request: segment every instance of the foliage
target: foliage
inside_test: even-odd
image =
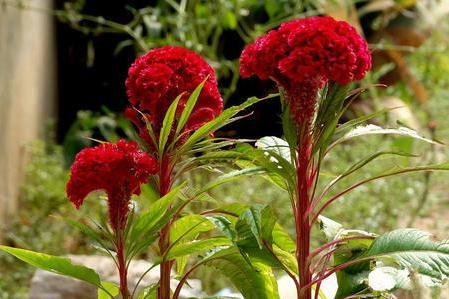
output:
[[[121,23],[111,19],[83,13],[87,5],[84,0],[70,2],[66,2],[63,9],[55,12],[59,20],[84,33],[96,35],[104,33],[109,34],[113,33],[124,35],[123,41],[118,44],[115,50],[116,53],[127,47],[135,47],[137,54],[142,54],[153,48],[168,45],[179,45],[195,51],[203,55],[216,70],[225,100],[229,99],[236,90],[239,76],[239,68],[237,60],[240,54],[239,50],[235,45],[243,46],[261,33],[278,25],[283,21],[317,13],[317,2],[308,0],[304,1],[285,0],[277,1],[238,0],[198,1],[185,0],[181,1],[159,0],[153,4],[140,8],[127,6],[128,10],[132,17],[128,23]]]
[[[22,189],[19,210],[19,214],[13,219],[11,228],[5,234],[5,243],[24,248],[32,248],[38,250],[45,250],[53,253],[60,254],[68,251],[73,252],[85,252],[83,241],[77,241],[80,236],[78,231],[68,227],[52,216],[56,214],[67,214],[70,210],[65,197],[65,186],[67,174],[63,164],[63,157],[61,147],[41,141],[37,141],[27,146],[27,153],[31,162],[27,164],[25,182]],[[32,269],[20,267],[9,257],[1,255],[0,260],[3,269],[8,269],[8,273],[2,272],[0,282],[0,298],[8,298],[9,290],[12,285],[16,286],[12,291],[17,298],[26,298],[26,288],[32,274]],[[47,230],[41,230],[44,225]]]
[[[169,261],[176,261],[180,282],[174,295],[174,299],[191,273],[203,264],[222,272],[246,298],[278,298],[274,271],[285,271],[294,281],[297,274],[304,270],[303,264],[296,261],[295,252],[298,247],[277,221],[276,214],[270,207],[263,205],[228,205],[214,199],[212,189],[232,181],[256,174],[275,186],[283,199],[262,199],[280,202],[293,195],[297,182],[294,178],[298,167],[296,150],[299,142],[285,106],[283,118],[285,140],[271,136],[262,138],[253,146],[236,141],[208,137],[213,131],[240,118],[237,113],[261,100],[254,97],[240,106],[228,108],[220,117],[198,129],[177,149],[176,145],[183,122],[174,119],[179,97],[169,109],[164,120],[160,135],[154,142],[157,146],[156,153],[162,164],[166,153],[172,150],[178,167],[176,178],[189,177],[192,170],[205,168],[224,173],[213,181],[209,178],[195,189],[182,183],[166,193],[146,198],[147,192],[138,200],[145,199],[144,209],[136,211],[125,232],[130,259],[144,252],[162,233],[167,224],[173,225],[168,233],[169,244],[154,256],[155,265]],[[365,194],[361,186],[397,174],[448,169],[448,164],[414,164],[415,146],[413,140],[428,142],[434,146],[437,142],[404,128],[373,129],[372,125],[355,127],[371,119],[364,116],[341,125],[336,125],[345,108],[343,105],[327,106],[329,98],[340,104],[345,100],[344,93],[334,94],[331,86],[322,93],[323,110],[319,109],[316,121],[321,129],[312,152],[318,156],[317,165],[323,165],[324,172],[318,171],[317,181],[318,201],[327,197],[324,205],[313,205],[306,211],[312,222],[317,221],[329,242],[310,253],[317,275],[313,277],[312,283],[319,285],[324,278],[336,273],[339,284],[337,299],[357,293],[383,298],[396,289],[409,287],[408,275],[415,274],[433,287],[447,279],[449,264],[447,242],[435,242],[429,239],[429,235],[417,230],[396,230],[379,235],[357,230],[347,230],[341,225],[321,217],[321,212],[337,199],[348,194],[355,200]],[[118,288],[114,285],[102,283],[92,270],[73,265],[65,259],[10,247],[2,246],[0,249],[38,267],[84,280],[100,288],[99,298],[114,297],[111,293]],[[90,225],[66,219],[72,226],[80,229],[114,258],[114,254],[108,251],[109,246],[103,244],[109,232],[103,220],[103,236]],[[398,138],[366,136],[374,141],[360,145],[362,154],[355,163],[335,163],[340,155],[349,154],[348,161],[354,158],[352,150],[359,140],[358,136],[371,135],[383,134],[402,135]],[[179,120],[186,120],[196,100],[191,96]],[[149,185],[151,190],[160,187],[161,176]],[[386,147],[367,154],[379,141]],[[388,210],[397,209],[397,202],[392,202]],[[385,194],[391,197],[396,194],[385,188]],[[175,127],[175,142],[169,138]],[[149,286],[147,290],[154,295],[155,287]],[[154,138],[151,127],[148,123],[149,134]],[[280,217],[289,225],[288,217]],[[275,15],[274,8],[265,7]],[[371,116],[384,115],[385,111]],[[198,213],[186,213],[198,209]],[[229,167],[238,169],[229,172]],[[359,193],[350,192],[357,189]]]

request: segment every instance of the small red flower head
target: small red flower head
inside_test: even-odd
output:
[[[178,95],[184,93],[180,101],[177,113],[181,113],[187,99],[196,87],[207,78],[195,107],[184,129],[184,133],[194,130],[217,116],[223,110],[223,102],[218,89],[214,70],[199,54],[184,48],[172,46],[167,46],[154,49],[144,55],[137,58],[130,68],[126,82],[127,92],[131,106],[125,111],[125,115],[138,127],[140,137],[150,144],[152,143],[144,122],[140,114],[137,110],[144,114],[150,121],[156,134],[160,131],[165,114],[168,108]]]
[[[66,188],[67,195],[77,209],[81,206],[86,196],[90,193],[97,190],[104,190],[108,196],[109,219],[112,227],[117,230],[123,228],[126,223],[129,207],[128,207],[130,199],[133,194],[140,194],[140,186],[148,181],[149,176],[157,172],[157,161],[146,153],[138,149],[137,143],[120,140],[116,143],[105,143],[91,148],[87,148],[83,150],[76,155],[75,161],[71,167],[71,176]]]
[[[343,21],[337,21],[330,17],[311,17],[283,23],[278,29],[270,31],[245,48],[240,59],[240,71],[243,78],[255,75],[263,80],[272,79],[285,90],[287,99],[291,107],[292,112],[296,120],[300,122],[311,118],[315,108],[317,92],[327,82],[335,82],[344,86],[352,81],[362,79],[371,67],[371,56],[366,42],[351,25]]]

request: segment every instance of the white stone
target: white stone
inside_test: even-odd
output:
[[[97,292],[96,288],[84,282],[42,270],[37,270],[32,278],[30,288],[29,299],[97,299]],[[102,280],[117,283],[119,282],[118,273],[114,263],[110,258],[102,256],[70,255],[69,257],[73,263],[82,265],[94,269],[100,276]],[[132,291],[142,274],[150,268],[151,263],[141,260],[131,261],[128,276],[128,280],[130,291]],[[183,288],[181,292],[181,298],[196,297],[200,297],[204,294],[201,291],[201,281],[192,279]],[[156,266],[146,274],[139,285],[138,292],[144,287],[153,284],[157,282],[159,278],[159,267]],[[172,279],[171,286],[173,292],[178,283],[177,280]]]

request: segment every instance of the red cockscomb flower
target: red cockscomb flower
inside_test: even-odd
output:
[[[169,106],[177,96],[183,93],[177,113],[181,113],[186,101],[193,90],[203,81],[207,78],[195,107],[185,127],[183,132],[195,130],[221,113],[224,104],[218,89],[214,70],[201,56],[194,52],[181,47],[166,46],[154,49],[144,55],[137,58],[130,68],[126,82],[127,92],[131,106],[125,111],[125,115],[138,127],[140,137],[145,140],[151,145],[151,140],[141,114],[137,110],[144,114],[150,121],[156,134],[160,131],[165,114]]]
[[[78,153],[71,168],[71,176],[66,188],[67,195],[77,209],[81,206],[86,196],[90,193],[97,190],[104,190],[107,194],[108,198],[109,218],[110,224],[115,230],[123,228],[126,223],[129,207],[128,207],[130,199],[133,194],[140,194],[140,185],[147,182],[150,175],[156,173],[158,167],[157,162],[154,158],[139,149],[136,142],[128,142],[120,139],[117,143],[105,143],[91,148],[87,148]]]
[[[284,23],[277,29],[269,32],[245,48],[240,59],[240,73],[244,77],[255,75],[263,80],[272,79],[285,90],[287,100],[297,122],[309,121],[313,114],[318,90],[327,82],[335,82],[341,85],[345,85],[352,81],[362,79],[371,67],[371,56],[366,42],[351,25],[343,21],[337,21],[330,17],[312,17]]]

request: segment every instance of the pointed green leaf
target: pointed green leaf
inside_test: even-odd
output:
[[[197,86],[188,99],[186,103],[182,113],[178,121],[176,132],[175,136],[178,136],[180,132],[181,132],[188,120],[196,104],[198,98],[202,90],[205,83],[208,78],[207,78]]]
[[[263,242],[266,241],[271,244],[272,243],[273,235],[272,234],[274,226],[276,222],[276,218],[273,212],[269,206],[257,205],[251,207],[239,217],[239,220],[236,225],[236,230],[238,234],[236,242],[241,246],[245,246],[252,243],[252,238],[255,238],[260,249],[264,248],[263,247]]]
[[[374,241],[369,249],[360,257],[361,259],[372,258],[378,259],[385,258],[391,258],[402,267],[411,269],[419,273],[439,280],[443,280],[449,277],[449,241],[436,242],[430,239],[431,234],[415,229],[398,229],[380,236]]]
[[[17,248],[0,245],[0,250],[4,251],[29,264],[37,268],[80,280],[101,288],[102,287],[100,277],[94,270],[84,266],[73,264],[68,258],[64,258]]]
[[[101,245],[102,243],[102,239],[101,234],[89,226],[80,222],[64,217],[61,217],[61,219],[73,227],[77,229],[87,236],[88,237],[89,237]]]
[[[274,226],[272,234],[273,238],[273,244],[275,244],[280,248],[285,251],[290,252],[294,252],[296,249],[296,244],[295,242],[290,236],[287,232],[280,224],[276,223]]]
[[[175,221],[172,225],[170,231],[170,238],[171,242],[178,242],[181,240],[187,240],[189,241],[197,237],[198,233],[205,232],[212,230],[216,227],[206,217],[201,215],[192,214],[181,218]]]
[[[167,142],[173,126],[174,120],[178,106],[179,101],[183,95],[183,92],[182,94],[178,95],[176,99],[172,102],[167,111],[165,115],[160,133],[159,140],[159,155],[162,156],[163,151],[164,153],[165,146]]]
[[[213,267],[225,275],[229,279],[245,298],[264,299],[278,299],[279,297],[276,279],[270,267],[258,262],[253,263],[253,265],[249,265],[236,248],[227,248],[219,251],[208,258],[206,265]]]
[[[167,256],[168,260],[184,256],[206,251],[211,250],[216,247],[231,246],[232,242],[228,238],[222,237],[216,237],[214,238],[210,238],[202,240],[196,240],[188,242],[178,244],[171,248]]]
[[[329,242],[334,240],[344,227],[339,223],[333,220],[322,215],[318,215],[318,222],[320,230],[323,232],[326,237],[326,240]]]
[[[203,193],[208,191],[216,187],[225,183],[227,183],[237,179],[243,176],[254,175],[263,172],[263,168],[259,167],[251,167],[253,168],[248,168],[240,170],[235,170],[220,176],[216,179],[209,183],[203,188],[201,189],[199,193]]]
[[[131,256],[136,254],[145,248],[157,239],[159,229],[168,222],[176,211],[177,207],[170,208],[179,196],[181,190],[185,187],[185,183],[183,183],[170,191],[170,192],[152,204],[146,212],[134,220],[129,230],[129,235],[126,240],[129,240],[128,249]]]
[[[113,298],[118,295],[120,290],[118,285],[114,283],[106,281],[102,281],[101,284],[103,288],[104,289],[98,289],[98,299],[111,299],[111,295],[114,296]]]
[[[273,136],[267,136],[260,138],[255,144],[256,147],[266,151],[270,151],[275,153],[290,163],[292,162],[291,154],[289,144],[284,140],[280,138]]]
[[[155,299],[157,298],[157,294],[158,284],[152,284],[152,285],[145,287],[139,294],[138,299]]]
[[[180,191],[184,188],[186,184],[184,183],[173,189],[167,194],[158,200],[149,207],[147,212],[142,215],[136,219],[130,231],[132,239],[136,238],[152,228],[164,215],[172,204],[177,198]]]
[[[233,227],[233,223],[226,217],[222,215],[212,215],[214,216],[209,216],[208,219],[215,224],[215,225],[228,239],[233,240],[235,239],[236,235],[236,233]]]
[[[366,115],[353,119],[350,120],[337,127],[336,131],[334,132],[337,134],[342,134],[346,131],[359,125],[369,120],[387,113],[394,109],[382,109],[382,110],[374,112],[370,114]]]
[[[356,137],[368,135],[377,135],[381,134],[386,135],[397,135],[409,137],[415,139],[429,143],[434,144],[441,144],[440,142],[426,138],[421,136],[415,131],[411,129],[405,127],[393,128],[383,128],[376,125],[370,124],[365,126],[359,126],[347,133],[341,138],[334,143],[338,143],[337,144],[348,140]]]
[[[180,152],[185,152],[188,150],[199,141],[206,137],[220,128],[238,119],[238,118],[231,119],[237,114],[247,108],[263,100],[273,98],[277,96],[277,94],[272,94],[260,99],[255,97],[250,98],[240,105],[231,107],[223,111],[218,117],[202,126],[191,135],[183,145],[179,149]]]

